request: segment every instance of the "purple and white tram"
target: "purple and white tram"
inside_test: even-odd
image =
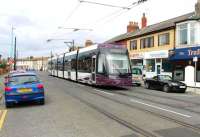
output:
[[[132,86],[132,79],[131,68],[128,54],[128,50],[120,45],[103,44],[99,44],[97,45],[93,45],[88,47],[82,48],[76,51],[65,53],[57,57],[52,57],[54,58],[49,59],[49,67],[48,65],[49,70],[48,70],[51,75],[83,83],[92,84],[90,85],[108,86],[127,87]]]

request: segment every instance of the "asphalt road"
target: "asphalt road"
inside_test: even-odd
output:
[[[147,136],[150,137],[200,137],[200,96],[188,93],[183,94],[177,93],[165,93],[154,90],[147,90],[141,87],[135,87],[128,89],[115,89],[94,87],[80,84],[62,79],[57,78],[50,76],[46,73],[38,73],[45,85],[46,93],[46,104],[43,106],[33,103],[29,103],[17,105],[14,108],[8,109],[3,126],[0,132],[0,137],[139,137]],[[4,109],[4,103],[1,102],[0,109]]]

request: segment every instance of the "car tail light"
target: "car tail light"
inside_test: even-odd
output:
[[[43,87],[43,85],[42,84],[38,84],[37,87],[38,89],[42,89]]]
[[[12,88],[10,87],[5,87],[5,91],[7,92],[12,91]]]

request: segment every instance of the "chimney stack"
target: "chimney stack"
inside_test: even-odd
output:
[[[141,27],[142,29],[146,27],[147,25],[147,19],[145,15],[145,13],[143,13],[142,22]]]
[[[200,0],[198,0],[195,6],[195,15],[199,17],[200,17]]]
[[[93,45],[93,42],[90,40],[86,40],[85,44],[85,48],[86,47]]]
[[[136,22],[130,21],[128,25],[127,26],[127,33],[133,32],[139,29],[138,23]]]

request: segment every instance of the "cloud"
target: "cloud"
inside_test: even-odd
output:
[[[15,15],[13,16],[9,16],[7,20],[7,24],[14,25],[12,26],[19,27],[34,26],[35,24],[27,17],[25,16]]]

